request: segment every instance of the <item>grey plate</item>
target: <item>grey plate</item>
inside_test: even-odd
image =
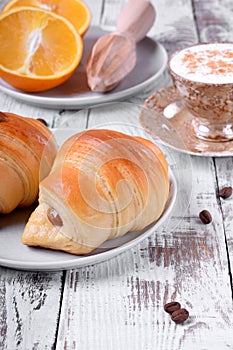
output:
[[[91,91],[87,84],[86,74],[85,69],[87,60],[94,44],[99,37],[108,33],[98,27],[90,27],[84,38],[84,53],[80,64],[75,72],[69,80],[63,84],[53,89],[44,92],[36,93],[26,93],[16,89],[6,83],[0,78],[0,90],[13,97],[19,100],[35,105],[48,108],[57,108],[74,109],[101,103],[119,100],[133,95],[141,91],[151,83],[156,82],[166,68],[167,62],[167,52],[161,44],[148,37],[144,38],[141,42],[137,44],[137,62],[135,67],[131,73],[113,90],[107,93],[96,93]]]
[[[177,190],[177,183],[171,170],[170,173],[170,195],[163,213],[159,220],[139,232],[131,232],[122,237],[112,240],[107,241],[97,249],[90,254],[85,256],[79,256],[73,255],[59,251],[52,251],[52,250],[26,246],[21,243],[21,239],[24,228],[30,214],[33,208],[27,209],[18,209],[8,215],[2,215],[0,222],[0,265],[7,267],[24,270],[45,271],[52,271],[61,270],[79,267],[101,262],[106,260],[119,254],[134,246],[143,240],[155,231],[163,223],[167,220],[176,200]],[[57,129],[54,134],[59,144],[76,132],[69,129]]]

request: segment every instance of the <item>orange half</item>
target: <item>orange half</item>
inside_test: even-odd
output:
[[[5,6],[1,12],[8,12],[8,11],[21,6],[26,7],[34,7],[51,11],[59,15],[63,16],[72,23],[82,37],[90,26],[91,16],[90,11],[86,4],[82,1],[78,0],[10,0]]]
[[[57,15],[51,12],[35,8],[22,7],[0,15],[0,77],[13,86],[24,91],[44,91],[59,85],[65,81],[71,76],[81,60],[83,49],[82,39],[71,23],[63,17]]]

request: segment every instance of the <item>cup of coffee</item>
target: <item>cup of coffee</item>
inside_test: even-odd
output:
[[[193,116],[192,122],[192,126],[194,133],[198,138],[209,141],[221,142],[233,140],[233,43],[227,43],[213,42],[193,45],[177,51],[169,57],[168,67],[174,83],[180,95],[185,106]]]

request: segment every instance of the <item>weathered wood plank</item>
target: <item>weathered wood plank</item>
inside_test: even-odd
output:
[[[60,118],[60,111],[56,110],[40,108],[36,106],[26,104],[23,102],[17,101],[13,98],[1,92],[0,93],[0,107],[1,111],[5,112],[9,112],[24,116],[24,117],[37,118],[41,118],[47,121],[47,122],[50,127],[54,126],[56,120]]]
[[[233,41],[233,27],[232,23],[233,7],[233,3],[228,1],[223,1],[211,0],[205,1],[195,0],[194,3],[197,20],[197,26],[201,41]],[[233,260],[233,231],[231,227],[233,206],[232,198],[226,201],[221,199],[219,203],[223,214],[227,250],[229,255],[229,265],[232,288],[232,294],[233,292],[232,272]],[[216,158],[215,162],[216,166],[216,173],[219,189],[227,185],[232,186],[232,158],[224,158],[220,159]]]
[[[61,292],[63,285],[63,273],[38,273],[17,271],[4,268],[0,268],[0,350],[7,350],[17,349],[21,350],[52,349],[56,341],[57,322],[59,317]]]
[[[208,180],[213,182],[213,178],[207,177],[199,187],[199,191],[194,193],[191,201],[195,203],[174,233],[165,232],[161,235],[156,233],[140,245],[106,263],[75,271],[67,275],[64,303],[62,311],[62,326],[59,341],[58,349],[63,349],[64,343],[67,349],[78,348],[82,344],[82,349],[118,349],[123,347],[131,349],[151,349],[156,345],[156,349],[197,349],[201,348],[226,349],[233,344],[233,340],[231,332],[231,307],[229,285],[225,282],[228,278],[226,266],[225,251],[221,249],[224,242],[217,226],[207,228],[198,222],[196,213],[204,207],[209,206],[209,200],[215,195],[213,190],[209,193],[205,193]],[[190,312],[190,321],[182,326],[175,326],[163,309],[163,304],[167,301],[172,299],[179,300]],[[217,207],[210,208],[218,223],[221,216]],[[219,336],[215,337],[215,331],[220,328]],[[209,173],[209,166],[202,167]],[[197,206],[196,199],[199,195],[199,203]],[[76,312],[83,316],[77,318]]]
[[[5,350],[20,349],[24,350],[39,349],[52,349],[56,341],[56,333],[60,307],[60,301],[63,282],[63,272],[53,273],[30,273],[0,268],[0,349]],[[3,111],[8,111],[22,115],[27,117],[42,118],[46,120],[51,127],[59,115],[59,111],[52,110],[48,110],[31,106],[18,101],[0,92],[0,109]],[[0,10],[7,1],[2,0],[0,3]]]
[[[232,22],[233,10],[233,5],[232,1],[206,0],[194,0],[193,2],[194,4],[198,30],[201,41],[233,41],[233,26]]]
[[[141,244],[127,252],[107,262],[73,271],[67,273],[57,349],[76,349],[80,346],[84,349],[117,349],[121,348],[138,349],[151,349],[156,345],[156,349],[227,349],[233,345],[232,326],[231,295],[221,211],[216,196],[216,182],[214,165],[212,159],[192,157],[192,169],[185,180],[183,172],[188,160],[188,156],[174,153],[177,168],[180,172],[179,190],[181,194],[168,226],[156,232]],[[182,326],[175,326],[163,309],[163,304],[171,300],[177,300],[190,311],[190,320]],[[111,127],[111,121],[108,122],[106,115],[90,113],[88,127],[95,127],[102,123]],[[124,113],[117,113],[112,126],[119,128],[119,124],[136,124],[136,118],[128,119]],[[213,223],[207,226],[203,225],[197,216],[202,209],[208,209],[213,215]],[[185,207],[181,201],[185,197],[190,200],[190,207]]]
[[[59,317],[63,286],[63,277],[65,273],[61,272],[55,273],[41,273],[25,272],[0,268],[0,349],[5,350],[20,349],[18,350],[52,349],[56,347],[56,335]],[[0,92],[0,106],[1,110],[16,113],[24,116],[45,119],[49,124],[49,126],[57,127],[59,125],[66,128],[65,118],[72,116],[73,112],[69,112],[42,108],[36,106],[28,105]],[[92,10],[92,21],[99,20],[101,9],[101,4],[93,3]],[[78,129],[85,128],[87,116],[79,117],[75,124]],[[0,10],[7,1],[4,0],[0,2]]]
[[[233,262],[233,230],[232,226],[233,216],[233,196],[227,199],[219,199],[220,203],[220,208],[221,208],[224,220],[224,228],[226,240],[226,245],[229,257],[229,267],[230,271],[229,274],[229,278],[231,282],[232,290],[232,297],[233,295],[233,282],[232,278]],[[217,193],[218,195],[218,190],[226,186],[233,186],[232,176],[233,162],[232,157],[229,158],[215,159],[216,170],[218,185]]]
[[[192,5],[192,1],[188,0],[178,0],[174,1],[170,0],[164,1],[152,1],[152,2],[157,10],[157,18],[153,27],[150,34],[152,35],[161,42],[162,42],[168,51],[170,53],[180,48],[198,41],[198,37],[195,23],[193,15]]]
[[[233,346],[233,338],[231,332],[231,292],[229,280],[221,211],[216,198],[216,184],[214,165],[212,159],[202,159],[193,157],[193,179],[190,206],[185,213],[180,210],[182,204],[178,202],[169,227],[173,226],[173,233],[167,230],[156,232],[147,240],[130,251],[104,263],[68,273],[66,282],[59,334],[58,349],[74,349],[80,346],[84,349],[117,349],[121,348],[138,349],[177,349],[226,349]],[[161,23],[158,16],[157,24],[160,31],[158,35],[170,52],[176,48],[198,41],[190,1],[167,2],[157,2]],[[163,309],[163,303],[176,299],[190,311],[190,320],[182,326],[175,326]],[[204,226],[197,216],[202,209],[210,210],[214,218],[212,225]],[[90,114],[89,119],[89,128],[108,121],[104,118],[98,117],[98,121]],[[185,157],[181,157],[176,166],[181,170],[185,163]],[[117,116],[114,121],[125,121],[123,115]],[[76,316],[76,310],[80,310],[81,318]],[[183,187],[183,195],[189,196]],[[112,9],[115,3],[109,2]],[[109,19],[107,13],[103,17]],[[216,331],[220,332],[218,337]]]
[[[181,195],[168,226],[156,232],[135,248],[104,263],[67,272],[56,347],[57,350],[70,349],[136,349],[181,350],[217,349],[225,350],[233,347],[232,324],[232,307],[230,281],[228,273],[228,261],[226,252],[224,230],[228,239],[229,255],[233,258],[231,246],[232,236],[231,224],[232,200],[221,201],[221,207],[216,196],[217,185],[215,171],[216,164],[218,185],[231,184],[231,176],[232,160],[218,159],[215,164],[211,159],[192,157],[193,171],[188,175],[184,172],[187,162],[186,156],[179,155],[175,157],[177,169],[181,174],[179,191]],[[55,343],[56,328],[62,284],[62,273],[42,274],[21,272],[0,268],[0,335],[0,348],[4,350],[21,349],[52,349]],[[181,0],[153,1],[157,9],[157,20],[150,34],[163,43],[169,52],[198,40],[192,9],[191,1]],[[105,0],[104,6],[99,2],[87,0],[88,5],[93,9],[95,23],[112,26],[124,1]],[[190,311],[190,319],[183,325],[176,326],[163,310],[164,303],[171,300],[177,300]],[[73,112],[60,111],[51,111],[51,122],[56,126],[64,123],[69,127]],[[96,120],[91,114],[88,118],[84,115],[75,121],[75,128],[83,127],[109,122],[106,117]],[[6,108],[19,108],[29,116],[32,111],[36,116],[45,110],[18,105],[13,99],[0,104]],[[197,217],[201,209],[210,209],[214,219],[210,225],[204,226]],[[149,90],[131,100],[137,102],[149,94]],[[184,210],[182,198],[190,199],[190,206]],[[218,6],[218,1],[211,1],[207,3]],[[192,193],[190,194],[190,186],[184,186],[191,181]],[[120,115],[115,121],[125,119]],[[230,3],[226,0],[226,6],[230,7]],[[50,316],[49,322],[44,321]]]

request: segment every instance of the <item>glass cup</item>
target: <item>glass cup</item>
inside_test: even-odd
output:
[[[200,139],[208,141],[221,142],[233,140],[233,43],[204,43],[190,46],[175,52],[169,59],[168,68],[172,77],[174,84],[182,98],[184,105],[193,116],[192,123],[192,127],[195,135]]]

